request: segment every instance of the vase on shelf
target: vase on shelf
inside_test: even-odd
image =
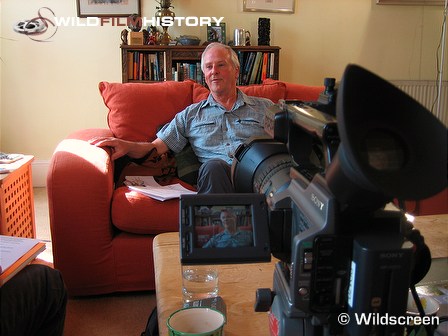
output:
[[[157,11],[155,14],[155,18],[160,18],[160,24],[162,27],[163,32],[162,33],[160,39],[159,44],[164,45],[169,45],[171,41],[171,37],[168,32],[168,27],[169,25],[165,23],[164,22],[163,18],[166,17],[175,18],[175,13],[169,8],[174,8],[171,4],[171,0],[155,0],[159,3],[160,7],[158,6],[156,7]]]

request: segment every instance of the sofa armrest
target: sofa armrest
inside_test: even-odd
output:
[[[113,250],[111,246],[113,235],[113,229],[111,223],[110,207],[114,187],[113,180],[113,164],[110,159],[109,153],[103,149],[89,144],[86,140],[96,136],[113,136],[108,129],[89,129],[73,133],[59,143],[52,157],[47,177],[47,186],[51,232],[55,267],[60,269],[67,282],[67,287],[72,288],[89,285],[94,287],[96,282],[102,283],[113,274]],[[91,274],[87,279],[80,279],[79,274]],[[84,285],[75,281],[85,282]]]

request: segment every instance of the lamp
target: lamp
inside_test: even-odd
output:
[[[162,19],[164,18],[162,17],[169,17],[173,18],[175,17],[175,13],[169,9],[173,8],[171,4],[171,0],[156,0],[157,3],[159,3],[160,7],[157,6],[156,9],[158,9],[156,13],[155,12],[155,17]],[[161,24],[163,31],[160,42],[161,45],[169,45],[171,38],[167,31],[168,30],[168,26],[167,24],[161,23]]]

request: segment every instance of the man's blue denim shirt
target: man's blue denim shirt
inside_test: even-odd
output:
[[[241,143],[254,136],[266,136],[264,129],[264,123],[265,111],[274,103],[268,99],[249,96],[238,90],[238,97],[232,109],[228,111],[216,101],[210,94],[206,100],[191,105],[176,115],[174,119],[160,130],[157,135],[173,152],[178,153],[190,142],[193,150],[201,163],[205,162],[211,159],[222,159],[231,165],[233,158],[234,152]]]

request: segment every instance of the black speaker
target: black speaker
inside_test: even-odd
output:
[[[259,18],[258,21],[258,45],[262,45],[269,46],[270,44],[270,19],[268,18]]]

